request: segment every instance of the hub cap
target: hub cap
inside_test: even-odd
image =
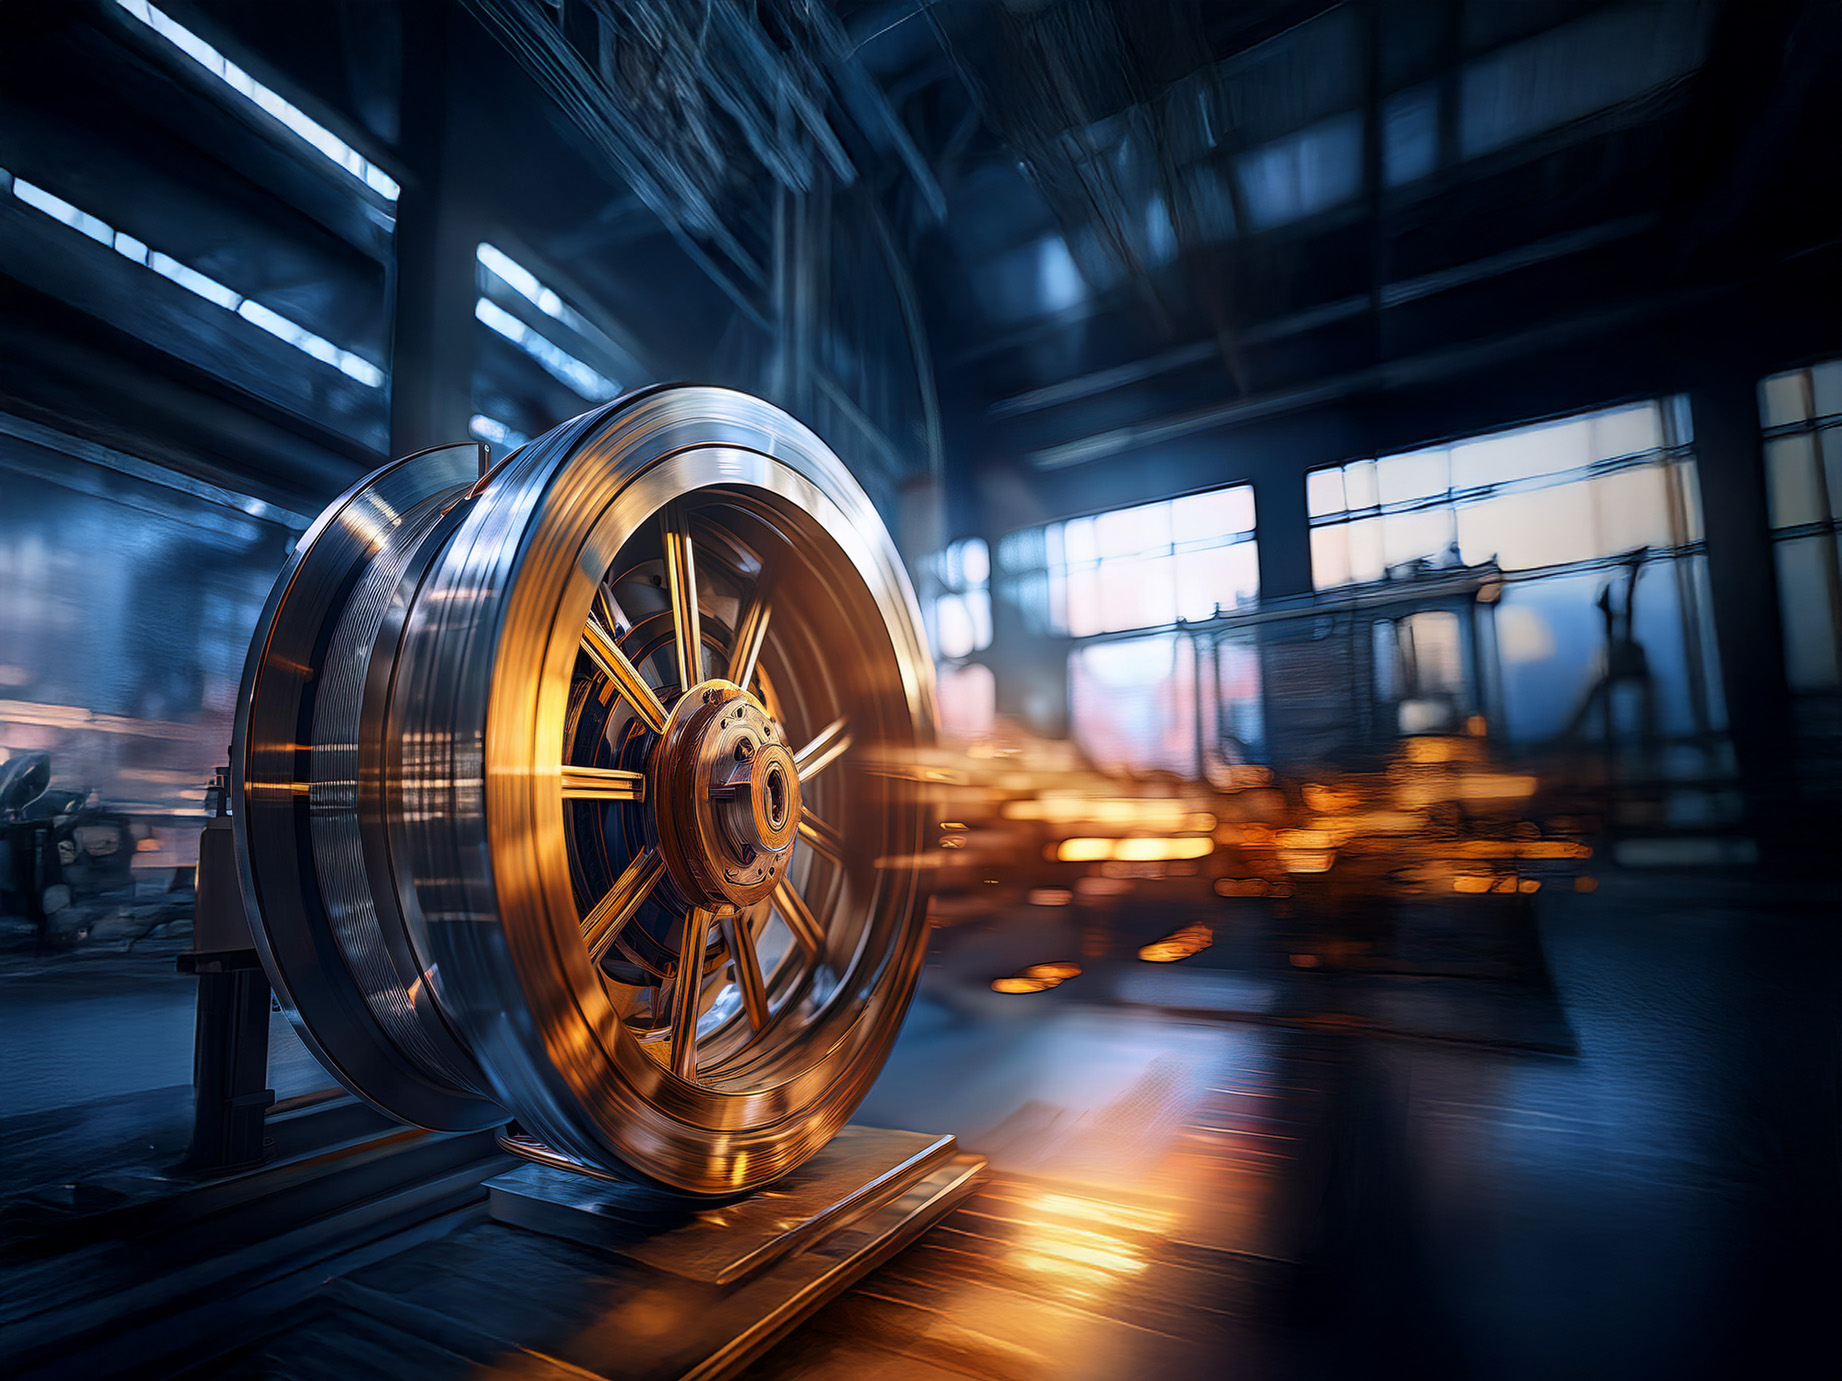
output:
[[[678,701],[653,756],[656,787],[654,826],[659,848],[672,882],[688,904],[715,910],[750,907],[770,896],[788,863],[802,815],[797,766],[782,731],[759,702],[733,683],[709,680]]]

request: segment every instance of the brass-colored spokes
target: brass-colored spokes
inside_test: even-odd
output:
[[[610,801],[643,801],[646,797],[646,778],[641,772],[607,768],[566,766],[561,769],[561,786],[563,798]]]
[[[681,1079],[694,1080],[697,1075],[696,1032],[700,1012],[704,948],[712,914],[703,908],[693,907],[686,914],[681,936],[680,950],[674,973],[674,992],[670,1031],[671,1071]]]
[[[656,849],[647,848],[634,858],[609,890],[582,921],[582,934],[592,962],[598,963],[624,927],[653,890],[663,873],[663,863]]]
[[[613,636],[598,617],[591,615],[583,639],[584,648],[598,669],[616,688],[653,732],[663,733],[666,722],[666,710],[657,695],[641,676],[638,670],[620,649]]]
[[[774,906],[798,942],[815,955],[823,950],[825,930],[815,917],[804,899],[784,876],[777,886],[773,895]]]
[[[745,689],[750,687],[768,626],[771,609],[765,598],[758,593],[745,610],[740,620],[725,675],[727,680]]]
[[[853,745],[847,718],[840,716],[825,727],[803,748],[795,754],[798,778],[803,783],[814,777],[847,751]]]
[[[843,860],[843,840],[837,830],[808,810],[803,810],[799,824],[799,836],[817,852],[836,863]]]
[[[779,915],[794,943],[794,953],[813,963],[826,953],[827,927],[790,876],[781,875],[767,904],[753,910],[727,905],[691,905],[674,923],[677,957],[665,966],[652,1002],[653,1020],[665,1026],[667,1066],[677,1078],[699,1082],[698,1027],[712,975],[705,970],[712,928],[720,933],[725,968],[716,986],[734,983],[740,1013],[754,1034],[766,1030],[774,1016],[757,933],[771,911]],[[703,683],[705,673],[696,563],[687,512],[674,505],[660,516],[673,665],[680,695]],[[631,708],[638,721],[654,734],[664,734],[671,718],[665,701],[621,645],[633,632],[606,584],[601,584],[584,630],[581,648],[594,669]],[[582,937],[592,963],[599,965],[622,942],[621,937],[670,872],[657,843],[643,846],[581,921]],[[766,584],[760,581],[739,609],[726,654],[710,653],[724,680],[749,691],[757,675],[773,612]],[[563,795],[570,800],[649,802],[662,787],[645,772],[566,765],[562,770]],[[836,762],[853,747],[848,717],[840,715],[794,756],[795,775],[803,784]],[[797,836],[830,865],[842,866],[845,846],[837,827],[804,809]]]
[[[720,921],[734,976],[744,1010],[751,1025],[757,1032],[766,1026],[770,1017],[770,1007],[756,949],[753,931],[746,913],[736,911],[723,916]]]
[[[703,680],[702,651],[693,549],[686,516],[681,508],[675,506],[665,512],[663,539],[668,590],[671,604],[675,642],[675,659],[680,691],[685,692]]]

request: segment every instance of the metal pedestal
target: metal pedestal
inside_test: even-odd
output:
[[[596,1179],[544,1165],[527,1165],[488,1181],[491,1216],[499,1222],[587,1245],[645,1269],[645,1283],[619,1312],[634,1312],[617,1356],[597,1360],[596,1374],[626,1379],[713,1378],[733,1375],[838,1293],[917,1239],[971,1191],[985,1170],[984,1158],[959,1152],[955,1138],[850,1126],[801,1169],[753,1194],[727,1201],[691,1200],[640,1185]],[[648,1318],[672,1327],[646,1327]]]

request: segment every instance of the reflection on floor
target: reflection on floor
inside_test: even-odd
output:
[[[1420,908],[1353,907],[1327,914],[1258,900],[1004,909],[939,932],[921,997],[861,1122],[954,1133],[993,1162],[991,1179],[924,1239],[860,1282],[750,1367],[749,1378],[877,1378],[1422,1377],[1832,1375],[1840,1252],[1835,898],[1747,881],[1611,875],[1593,894],[1457,898]],[[357,1269],[251,1330],[199,1373],[307,1377],[613,1375],[634,1327],[633,1275],[586,1248],[489,1223],[478,1210],[452,1212],[439,1236]],[[172,1059],[164,1044],[135,1050],[117,1016],[81,1023],[99,989],[48,978],[11,973],[0,1028],[28,1041],[72,1040],[55,1089],[7,1055],[8,1125],[60,1117],[74,1127],[126,1076],[98,1052]],[[94,969],[175,1024],[184,987],[146,964],[140,983],[106,965]],[[1050,959],[1078,962],[1083,972],[1042,993],[994,993],[992,979]],[[1196,923],[1210,926],[1209,945],[1174,965],[1140,962],[1139,947]],[[27,1157],[48,1176],[58,1138],[47,1133]],[[39,1099],[30,1118],[14,1118],[15,1096]]]
[[[1176,969],[1104,961],[1056,991],[1010,998],[980,991],[972,975],[1014,968],[1017,922],[949,934],[922,1005],[864,1116],[946,1126],[992,1157],[996,1178],[927,1239],[827,1309],[751,1371],[751,1377],[1471,1376],[1726,1376],[1830,1372],[1838,1358],[1833,1306],[1839,1273],[1836,938],[1833,905],[1782,917],[1759,906],[1757,888],[1622,879],[1589,896],[1546,897],[1525,937],[1504,917],[1494,977],[1453,977],[1453,965],[1368,963],[1348,972],[1288,962],[1299,938],[1256,918],[1224,947]],[[1038,927],[1031,959],[1059,958],[1079,937]]]

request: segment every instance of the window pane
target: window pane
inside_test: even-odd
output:
[[[1101,603],[1101,624],[1103,631],[1117,631],[1168,623],[1175,618],[1174,557],[1116,558],[1104,560],[1100,565],[1098,593]]]
[[[1352,510],[1374,507],[1379,502],[1376,478],[1376,462],[1364,460],[1352,463],[1344,467],[1344,481],[1348,507]]]
[[[1597,476],[1588,481],[1594,493],[1599,529],[1598,547],[1601,554],[1613,554],[1645,546],[1660,548],[1676,545],[1677,539],[1672,535],[1665,472],[1662,466],[1642,466]]]
[[[962,597],[970,621],[972,632],[972,650],[976,651],[990,646],[992,635],[991,597],[989,591],[980,589],[970,592]]]
[[[1583,467],[1592,461],[1592,420],[1579,420],[1530,428],[1452,446],[1452,472],[1454,488],[1463,489],[1533,477]]]
[[[1448,488],[1448,460],[1446,451],[1442,448],[1381,458],[1376,464],[1380,500],[1385,505],[1445,494]]]
[[[1308,472],[1306,478],[1308,516],[1315,517],[1337,513],[1345,510],[1343,475],[1342,467],[1332,467]]]
[[[1101,557],[1115,557],[1137,555],[1168,546],[1170,541],[1169,504],[1165,502],[1118,510],[1098,515],[1095,520],[1096,546]]]
[[[1823,428],[1818,434],[1819,444],[1822,455],[1830,517],[1842,520],[1842,424]]]
[[[1358,583],[1379,580],[1385,571],[1382,542],[1381,519],[1363,520],[1346,525],[1350,579]]]
[[[1608,411],[1592,418],[1592,455],[1594,459],[1612,459],[1661,448],[1663,441],[1659,410],[1654,403]]]
[[[1766,442],[1765,447],[1766,470],[1771,524],[1775,529],[1819,521],[1825,516],[1818,487],[1813,434],[1803,433]]]
[[[945,733],[973,737],[989,732],[995,719],[995,679],[989,667],[975,664],[962,667],[945,669],[940,673],[938,698],[941,726]]]
[[[1251,486],[1242,485],[1181,497],[1171,501],[1170,510],[1173,538],[1178,543],[1212,539],[1253,530],[1253,502]]]
[[[1682,542],[1697,542],[1703,539],[1702,515],[1699,498],[1698,477],[1695,462],[1691,460],[1674,463],[1673,467],[1682,507],[1684,527],[1681,537]]]
[[[1403,513],[1389,514],[1382,519],[1383,557],[1386,566],[1391,568],[1419,558],[1440,565],[1452,541],[1452,508],[1441,507]]]
[[[1832,604],[1832,575],[1829,555],[1830,539],[1822,535],[1776,544],[1787,679],[1795,690],[1815,690],[1836,687],[1842,679],[1839,675],[1835,613]]]
[[[1178,617],[1194,620],[1211,617],[1217,605],[1230,610],[1235,607],[1234,576],[1229,556],[1238,548],[1234,546],[1219,546],[1181,554],[1176,557],[1176,612]]]
[[[1810,414],[1807,377],[1802,370],[1789,372],[1766,379],[1760,387],[1762,419],[1767,428],[1807,419]]]
[[[1255,542],[1241,542],[1226,548],[1223,554],[1223,570],[1226,583],[1222,588],[1221,600],[1226,608],[1256,602],[1259,592],[1258,549]]]
[[[968,588],[984,585],[990,577],[989,551],[985,540],[975,537],[964,540],[961,544],[960,564],[964,580]]]
[[[1070,566],[1095,560],[1098,555],[1095,534],[1095,521],[1091,516],[1069,520],[1063,527],[1063,539],[1065,546],[1065,559]]]
[[[1170,633],[1150,637],[1090,646],[1072,652],[1068,663],[1071,734],[1091,759],[1101,767],[1161,768],[1192,772],[1195,766],[1192,640]]]
[[[1094,566],[1069,570],[1066,582],[1066,616],[1065,627],[1071,637],[1085,637],[1102,631],[1098,573]]]
[[[1347,544],[1347,525],[1340,524],[1310,530],[1312,576],[1314,588],[1320,590],[1335,588],[1351,582]]]
[[[974,631],[969,613],[961,597],[957,595],[946,595],[937,602],[938,651],[942,657],[950,659],[962,657],[974,650]]]
[[[1495,558],[1505,570],[1519,570],[1583,560],[1596,555],[1589,490],[1584,480],[1548,489],[1490,499],[1460,507],[1458,511],[1458,535],[1464,562],[1474,565]]]
[[[1813,395],[1813,411],[1815,416],[1831,416],[1842,415],[1842,359],[1837,359],[1814,367],[1810,372]]]

